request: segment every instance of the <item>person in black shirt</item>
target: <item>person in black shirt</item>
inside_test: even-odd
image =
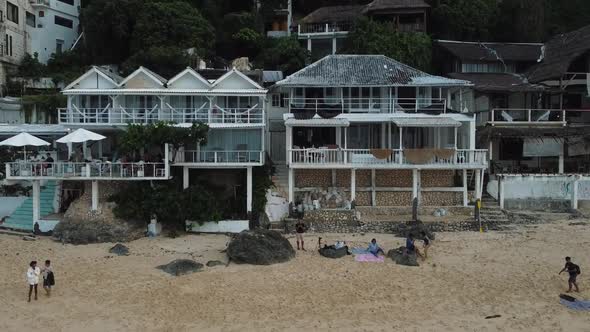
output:
[[[297,242],[297,249],[300,250],[300,249],[305,251],[304,246],[304,242],[303,235],[305,232],[307,228],[305,224],[302,220],[299,220],[295,225],[296,236]],[[300,245],[300,241],[301,243],[301,248]]]
[[[580,267],[572,262],[570,257],[565,257],[566,263],[564,267],[559,273],[560,274],[565,271],[567,271],[569,275],[568,283],[569,287],[568,291],[566,292],[571,292],[572,290],[572,285],[575,286],[575,291],[579,293],[579,289],[577,284],[576,279],[579,274],[581,274]]]

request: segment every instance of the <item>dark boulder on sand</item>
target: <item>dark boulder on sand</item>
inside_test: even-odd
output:
[[[295,257],[295,251],[289,241],[276,231],[261,229],[242,231],[230,241],[227,250],[227,254],[231,262],[242,264],[265,265],[285,262]]]
[[[203,264],[196,262],[192,260],[184,259],[177,259],[165,265],[158,266],[157,268],[162,270],[172,275],[177,276],[194,273],[203,270]]]
[[[329,258],[337,259],[346,256],[348,253],[348,247],[343,247],[339,249],[336,249],[332,246],[328,247],[326,247],[319,249],[319,251],[320,255]]]
[[[404,238],[411,234],[415,240],[424,240],[423,232],[427,235],[430,240],[435,240],[435,234],[429,230],[429,229],[425,224],[420,221],[410,222],[402,227],[400,227],[396,234],[397,235]]]
[[[387,257],[390,257],[396,264],[408,266],[419,266],[417,260],[417,256],[415,252],[409,253],[407,252],[406,247],[403,246],[396,249],[392,249],[387,253]]]
[[[208,261],[206,264],[207,267],[224,266],[227,264],[218,260],[211,260],[213,261]]]
[[[129,250],[126,246],[119,243],[109,249],[109,253],[111,253],[115,254],[119,256],[125,256],[129,255]]]

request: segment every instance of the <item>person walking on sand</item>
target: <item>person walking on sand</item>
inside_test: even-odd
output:
[[[41,271],[43,274],[43,288],[45,289],[47,296],[51,296],[51,287],[55,285],[55,281],[53,271],[52,269],[50,260],[46,260],[45,262],[45,266],[43,267]]]
[[[431,245],[431,241],[426,233],[423,230],[421,234],[423,238],[423,258],[426,259],[427,257],[427,252]]]
[[[406,250],[407,254],[411,254],[414,253],[418,256],[422,258],[424,258],[424,256],[420,253],[419,249],[415,246],[415,243],[414,238],[412,234],[408,234],[408,236],[406,240]]]
[[[572,286],[575,286],[575,291],[579,293],[579,290],[576,279],[579,274],[581,274],[581,272],[580,267],[572,262],[571,261],[571,257],[565,257],[566,262],[564,268],[558,273],[560,274],[563,272],[567,271],[569,275],[568,284],[569,288],[567,292],[569,292],[568,293],[572,291]]]
[[[306,231],[307,230],[307,226],[305,224],[302,220],[298,220],[298,221],[295,226],[296,236],[297,246],[297,250],[301,250],[305,251],[304,244],[304,240],[303,235]],[[300,241],[301,243],[301,248],[300,245]]]
[[[39,267],[37,267],[37,262],[35,261],[31,261],[28,269],[26,273],[26,279],[29,286],[28,298],[28,302],[31,302],[31,296],[34,288],[35,297],[34,298],[36,301],[38,298],[38,287],[40,271]]]

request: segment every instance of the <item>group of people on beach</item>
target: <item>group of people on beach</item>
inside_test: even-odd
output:
[[[419,250],[415,243],[415,238],[411,233],[407,235],[406,241],[406,245],[405,249],[407,254],[415,254],[423,259],[426,259],[428,250],[431,244],[431,241],[428,236],[425,232],[421,232],[421,236],[423,241],[422,251]],[[377,242],[374,237],[369,244],[367,251],[377,257],[381,252],[384,256],[385,254],[384,250],[377,244]]]
[[[55,285],[55,279],[53,271],[50,260],[46,260],[44,265],[41,269],[37,265],[37,261],[31,261],[28,269],[26,273],[26,280],[29,287],[28,296],[28,302],[31,302],[31,297],[34,290],[34,299],[38,301],[38,286],[40,279],[41,273],[43,277],[43,287],[45,290],[47,296],[50,296],[52,287]]]

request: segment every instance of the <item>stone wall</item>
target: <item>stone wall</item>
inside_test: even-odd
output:
[[[372,197],[371,192],[358,192],[357,190],[356,195],[355,202],[356,206],[371,206],[372,204]]]
[[[326,188],[332,186],[332,175],[331,170],[317,169],[296,169],[294,174],[295,180],[295,187],[300,188],[311,187],[315,187]]]
[[[376,170],[376,187],[400,187],[411,188],[413,184],[413,174],[412,170]]]
[[[351,184],[351,170],[336,170],[336,186],[341,187],[350,188]],[[356,187],[371,187],[371,170],[356,170]]]
[[[421,192],[421,205],[426,206],[436,206],[440,207],[445,206],[459,206],[463,205],[463,192]]]
[[[376,206],[411,206],[412,196],[412,192],[376,192]]]
[[[455,171],[451,170],[421,170],[420,173],[420,179],[421,187],[427,188],[430,187],[455,187]]]
[[[97,211],[91,211],[91,201],[92,193],[90,181],[84,181],[84,194],[72,203],[69,207],[64,216],[66,219],[85,220],[99,220],[109,222],[113,222],[117,220],[112,211],[114,204],[107,202],[108,198],[115,193],[124,183],[121,181],[99,181],[99,206]]]

